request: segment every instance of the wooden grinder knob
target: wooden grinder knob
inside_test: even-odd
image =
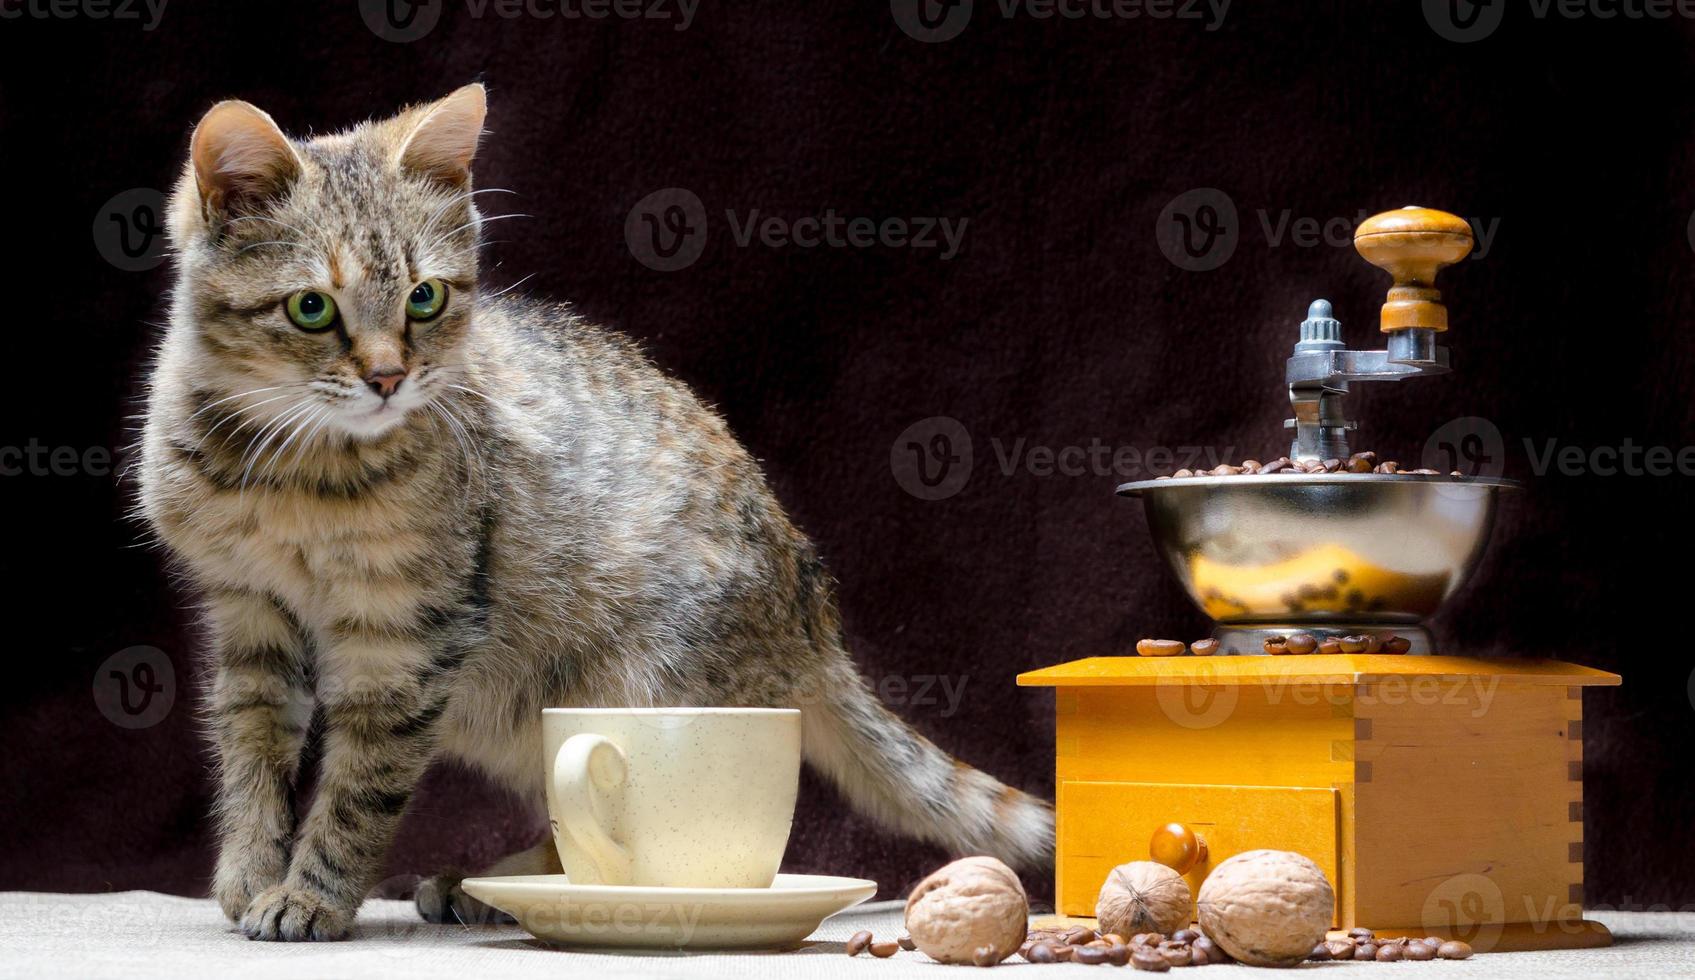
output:
[[[1473,249],[1474,235],[1468,223],[1454,214],[1412,206],[1372,216],[1356,229],[1354,240],[1357,251],[1369,262],[1389,272],[1394,280],[1381,311],[1381,331],[1386,333],[1414,328],[1444,331],[1448,329],[1447,311],[1433,285],[1437,271],[1466,257]]]
[[[1181,875],[1186,875],[1205,860],[1207,849],[1205,841],[1190,828],[1182,823],[1172,822],[1155,831],[1150,841],[1149,853],[1153,861],[1171,868]]]

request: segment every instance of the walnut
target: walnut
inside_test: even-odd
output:
[[[1027,896],[1018,877],[1008,866],[990,856],[968,857],[946,865],[920,882],[910,895],[905,908],[905,925],[915,946],[933,959],[945,963],[970,963],[983,958],[998,962],[1016,952],[1026,937],[1028,912]],[[990,952],[984,955],[979,948],[989,947]]]
[[[1197,904],[1199,923],[1205,934],[1240,962],[1258,966],[1296,966],[1325,938],[1334,912],[1334,891],[1321,870],[1308,858],[1289,851],[1257,850],[1240,853],[1219,864],[1203,882]]]
[[[1186,881],[1173,869],[1155,862],[1139,861],[1118,866],[1108,874],[1099,892],[1095,912],[1102,932],[1128,937],[1140,933],[1153,932],[1168,935],[1189,926],[1193,895]]]

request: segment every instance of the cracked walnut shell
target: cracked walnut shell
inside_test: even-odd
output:
[[[1293,966],[1299,964],[1325,937],[1334,913],[1334,891],[1318,865],[1298,853],[1259,849],[1238,854],[1217,865],[1203,882],[1197,903],[1198,921],[1205,934],[1237,960],[1254,966]]]
[[[915,887],[905,906],[905,924],[913,943],[928,956],[942,963],[971,963],[981,958],[996,963],[1017,951],[1027,935],[1028,899],[1018,876],[1006,865],[993,857],[977,856],[954,861],[928,876]]]
[[[1140,933],[1153,932],[1169,935],[1189,925],[1193,896],[1187,883],[1176,871],[1164,865],[1148,861],[1137,861],[1118,866],[1109,873],[1100,890],[1095,910],[1101,932],[1128,937]]]

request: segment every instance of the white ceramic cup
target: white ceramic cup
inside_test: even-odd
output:
[[[544,709],[543,729],[548,811],[563,869],[572,884],[634,885],[648,887],[763,888],[772,885],[786,848],[797,798],[801,752],[800,711],[793,709],[751,708]]]

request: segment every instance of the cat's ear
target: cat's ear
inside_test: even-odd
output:
[[[200,198],[211,212],[224,214],[250,210],[281,193],[299,174],[303,165],[295,149],[268,114],[247,102],[232,100],[218,103],[204,116],[192,134],[190,156]]]
[[[478,145],[486,113],[486,93],[482,84],[470,84],[459,89],[418,113],[416,123],[404,139],[398,160],[402,168],[455,187],[466,185],[470,178],[470,166]]]

